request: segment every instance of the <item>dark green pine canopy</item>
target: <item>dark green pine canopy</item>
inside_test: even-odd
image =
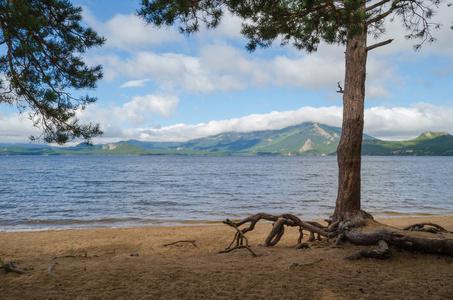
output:
[[[75,138],[82,138],[89,142],[93,137],[102,133],[98,124],[80,124],[76,116],[77,110],[85,108],[87,104],[94,103],[96,99],[88,96],[78,97],[72,97],[70,91],[74,92],[81,89],[94,89],[98,80],[102,78],[102,66],[87,67],[82,59],[82,54],[89,48],[102,45],[105,40],[97,35],[92,29],[81,26],[81,8],[72,6],[71,2],[64,0],[0,0],[0,7],[0,85],[0,103],[15,105],[23,112],[27,110],[35,125],[43,131],[43,138],[46,143],[54,142],[62,144]],[[33,141],[37,137],[31,137]]]
[[[374,1],[352,0],[303,0],[299,1],[281,0],[185,0],[141,0],[141,8],[136,13],[148,22],[158,27],[178,24],[181,32],[187,34],[200,30],[200,24],[205,24],[208,29],[214,28],[219,24],[224,13],[228,12],[243,19],[242,33],[248,40],[247,49],[252,51],[258,47],[269,47],[277,38],[283,46],[289,43],[299,49],[303,49],[308,52],[316,51],[318,46],[321,41],[331,44],[346,44],[348,39],[366,30],[377,39],[385,32],[384,19],[390,16],[400,16],[406,29],[410,32],[406,37],[410,39],[421,38],[422,42],[414,46],[418,48],[425,41],[434,41],[429,28],[440,26],[428,21],[434,15],[434,9],[442,0],[390,0]]]

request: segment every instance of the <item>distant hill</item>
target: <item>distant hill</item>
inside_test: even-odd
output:
[[[36,147],[26,148],[22,146],[11,146],[0,144],[0,155],[145,155],[149,154],[149,151],[139,146],[133,145],[126,142],[122,142],[118,143],[101,145],[95,145],[91,146],[84,143],[78,145],[74,147],[52,147],[44,146],[40,148]]]
[[[289,127],[279,130],[270,130],[247,132],[227,132],[216,135],[180,143],[160,143],[132,141],[126,141],[147,149],[154,153],[175,154],[227,155],[233,154],[236,155],[328,155],[335,152],[338,144],[341,132],[341,128],[335,127],[309,122],[298,125]],[[364,139],[374,139],[372,136],[364,135]]]
[[[238,153],[251,153],[261,155],[327,155],[335,151],[338,143],[341,131],[339,128],[332,127],[315,123],[304,123],[300,125],[288,127],[281,130],[275,130],[257,131],[246,133],[229,132],[206,138],[194,140],[184,144],[183,147],[185,148],[208,152],[222,152],[227,153],[231,152]]]
[[[362,148],[362,155],[390,155],[413,156],[453,156],[453,136],[445,132],[425,132],[415,139],[406,141],[393,141],[371,140],[364,141]]]
[[[228,132],[204,138],[196,139],[185,142],[143,142],[135,140],[131,140],[124,142],[90,146],[83,143],[73,147],[54,147],[44,146],[40,147],[34,144],[30,147],[26,147],[26,144],[0,144],[0,155],[154,155],[279,155],[334,155],[341,135],[341,128],[311,122],[307,122],[299,125],[289,127],[279,130],[268,130],[243,133],[237,132]],[[409,141],[383,141],[364,134],[362,155],[453,155],[453,136],[443,132],[425,132],[417,138]]]
[[[308,122],[298,125],[289,127],[279,130],[271,130],[248,132],[249,133],[229,132],[220,134],[187,142],[179,146],[179,150],[191,150],[200,151],[204,153],[228,153],[243,154],[266,155],[328,155],[335,152],[340,138],[341,129],[337,127],[333,127],[316,123]],[[372,137],[365,135],[365,138],[373,139]]]

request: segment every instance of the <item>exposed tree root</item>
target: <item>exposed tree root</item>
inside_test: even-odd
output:
[[[249,251],[252,255],[252,256],[256,257],[258,256],[249,246],[243,245],[238,245],[240,246],[235,246],[231,248],[227,248],[224,250],[219,251],[218,253],[227,253],[240,249],[245,249],[249,250]]]
[[[453,232],[448,231],[444,228],[436,224],[430,223],[416,223],[418,224],[414,224],[403,229],[403,230],[410,231],[420,231],[434,233],[453,233]],[[424,227],[427,226],[431,226],[427,228]]]
[[[453,256],[453,234],[437,224],[427,223],[422,223],[413,225],[401,230],[383,225],[373,220],[372,215],[362,211],[352,220],[341,221],[333,222],[327,219],[328,225],[326,226],[316,222],[306,222],[291,214],[272,215],[261,213],[248,217],[236,223],[227,219],[223,223],[232,227],[236,230],[233,240],[227,248],[219,253],[226,253],[238,249],[247,248],[255,257],[256,255],[251,249],[245,236],[247,232],[252,231],[260,220],[265,220],[273,222],[272,230],[265,240],[264,246],[269,247],[275,246],[280,240],[284,234],[285,230],[285,226],[294,227],[299,227],[299,237],[297,243],[296,249],[308,247],[308,244],[302,242],[304,231],[309,233],[308,243],[322,237],[331,238],[335,238],[335,246],[347,241],[357,245],[364,245],[368,246],[379,245],[379,250],[364,249],[345,259],[375,258],[376,259],[385,259],[390,257],[389,245],[405,249],[421,251],[428,253],[445,254]],[[241,229],[239,227],[247,223],[251,223],[248,226]],[[425,233],[435,233],[437,235],[428,235]],[[428,228],[423,228],[426,226],[431,226]],[[422,230],[424,233],[418,233]],[[413,233],[410,231],[418,231]]]
[[[382,229],[369,232],[354,228],[345,232],[346,239],[354,244],[361,245],[371,245],[376,244],[381,240],[382,240],[393,246],[405,249],[421,251],[426,253],[445,254],[453,256],[453,238],[450,233],[448,237],[441,235],[416,235],[402,231],[387,229]]]
[[[295,263],[291,264],[289,267],[289,269],[292,269],[298,267],[302,267],[311,266],[324,260],[322,259],[318,259],[312,262],[303,264]]]
[[[163,244],[164,247],[171,246],[169,245],[174,245],[180,243],[191,243],[194,247],[198,247],[195,240],[179,240],[171,243]]]
[[[280,240],[284,233],[284,226],[299,227],[300,236],[299,234],[298,244],[302,239],[304,230],[308,231],[310,234],[309,242],[315,240],[315,234],[318,235],[319,240],[321,236],[328,237],[335,237],[337,234],[336,223],[326,227],[316,222],[305,222],[299,219],[298,217],[291,214],[271,215],[263,213],[259,213],[236,223],[233,222],[228,219],[222,223],[238,229],[238,235],[237,233],[229,247],[236,242],[237,245],[243,245],[243,238],[244,234],[254,229],[257,222],[261,220],[274,221],[272,230],[266,239],[264,245],[268,247],[276,245]],[[249,222],[251,222],[249,226],[240,230],[237,228]]]
[[[309,247],[308,243],[300,243],[293,249],[310,249],[310,245]]]
[[[224,251],[220,251],[219,253],[225,253],[230,252],[237,249],[246,248],[254,257],[259,256],[249,247],[248,243],[248,239],[244,236],[245,232],[244,232],[237,227],[241,225],[238,225],[228,219],[226,219],[223,223],[228,225],[236,229],[236,233],[235,236],[233,240],[230,244]],[[236,240],[236,247],[235,245],[232,249],[232,246]],[[242,244],[245,239],[245,245]],[[253,224],[254,227],[257,221]],[[250,229],[251,230],[254,228]]]
[[[365,249],[357,252],[350,256],[344,258],[344,259],[349,260],[357,260],[363,258],[383,259],[387,259],[390,255],[390,251],[388,245],[384,240],[380,240],[378,243],[379,249],[377,250]]]
[[[19,269],[16,267],[14,262],[6,262],[3,264],[3,268],[7,273],[10,272],[19,274],[23,274],[24,272],[24,271]]]
[[[81,254],[75,254],[77,252],[73,252],[74,254],[71,254],[62,256],[58,256],[53,258],[54,260],[64,258],[86,258],[91,259],[92,257],[92,256],[89,256],[88,255],[86,251],[83,255]],[[99,256],[95,255],[93,257],[98,257]]]

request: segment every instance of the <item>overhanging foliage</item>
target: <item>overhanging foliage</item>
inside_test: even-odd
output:
[[[42,129],[45,142],[55,142],[62,144],[72,139],[80,137],[88,141],[93,137],[102,133],[98,125],[88,124],[80,124],[76,116],[77,110],[85,108],[89,104],[95,102],[95,98],[89,96],[73,97],[70,92],[82,89],[92,89],[96,87],[96,82],[102,78],[101,66],[89,67],[85,65],[81,56],[87,49],[104,44],[104,38],[98,36],[92,29],[81,26],[81,8],[73,7],[69,1],[63,0],[21,0],[9,1],[1,0],[0,5],[0,70],[1,74],[0,83],[0,103],[15,105],[23,112],[29,108],[29,115],[35,126]]]

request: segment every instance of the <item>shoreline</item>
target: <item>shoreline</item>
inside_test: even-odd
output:
[[[260,247],[271,229],[270,223],[258,223],[255,229],[247,234],[250,245],[259,256],[254,258],[245,248],[222,254],[217,253],[231,243],[236,230],[228,226],[219,224],[186,226],[115,228],[76,230],[72,229],[29,232],[0,232],[0,258],[5,262],[14,262],[19,269],[26,269],[23,274],[7,273],[0,269],[0,293],[3,299],[174,299],[383,299],[448,299],[453,289],[453,257],[392,249],[390,260],[373,260],[347,261],[342,259],[363,247],[347,244],[332,249],[332,240],[310,243],[311,249],[294,250],[299,233],[297,228],[288,228],[280,242],[275,247]],[[391,218],[377,219],[382,223],[399,228],[422,222],[434,222],[453,232],[453,216]]]
[[[202,226],[219,225],[223,225],[223,220],[216,221],[208,220],[194,221],[190,220],[182,221],[166,221],[143,223],[141,226],[136,223],[124,224],[124,226],[118,225],[124,222],[114,222],[109,225],[88,225],[83,225],[77,226],[78,222],[67,226],[50,226],[42,228],[4,228],[0,227],[0,233],[29,232],[54,231],[71,230],[86,230],[109,229],[132,228],[162,227],[166,228],[169,227]],[[444,214],[416,214],[418,215],[398,213],[393,215],[383,214],[376,214],[380,217],[375,217],[376,220],[406,219],[443,218],[453,217],[453,212],[447,212]],[[322,222],[321,219],[313,220],[315,219],[308,219],[308,221],[313,221]],[[236,222],[242,219],[232,219]],[[261,223],[265,223],[267,221],[261,221]]]

